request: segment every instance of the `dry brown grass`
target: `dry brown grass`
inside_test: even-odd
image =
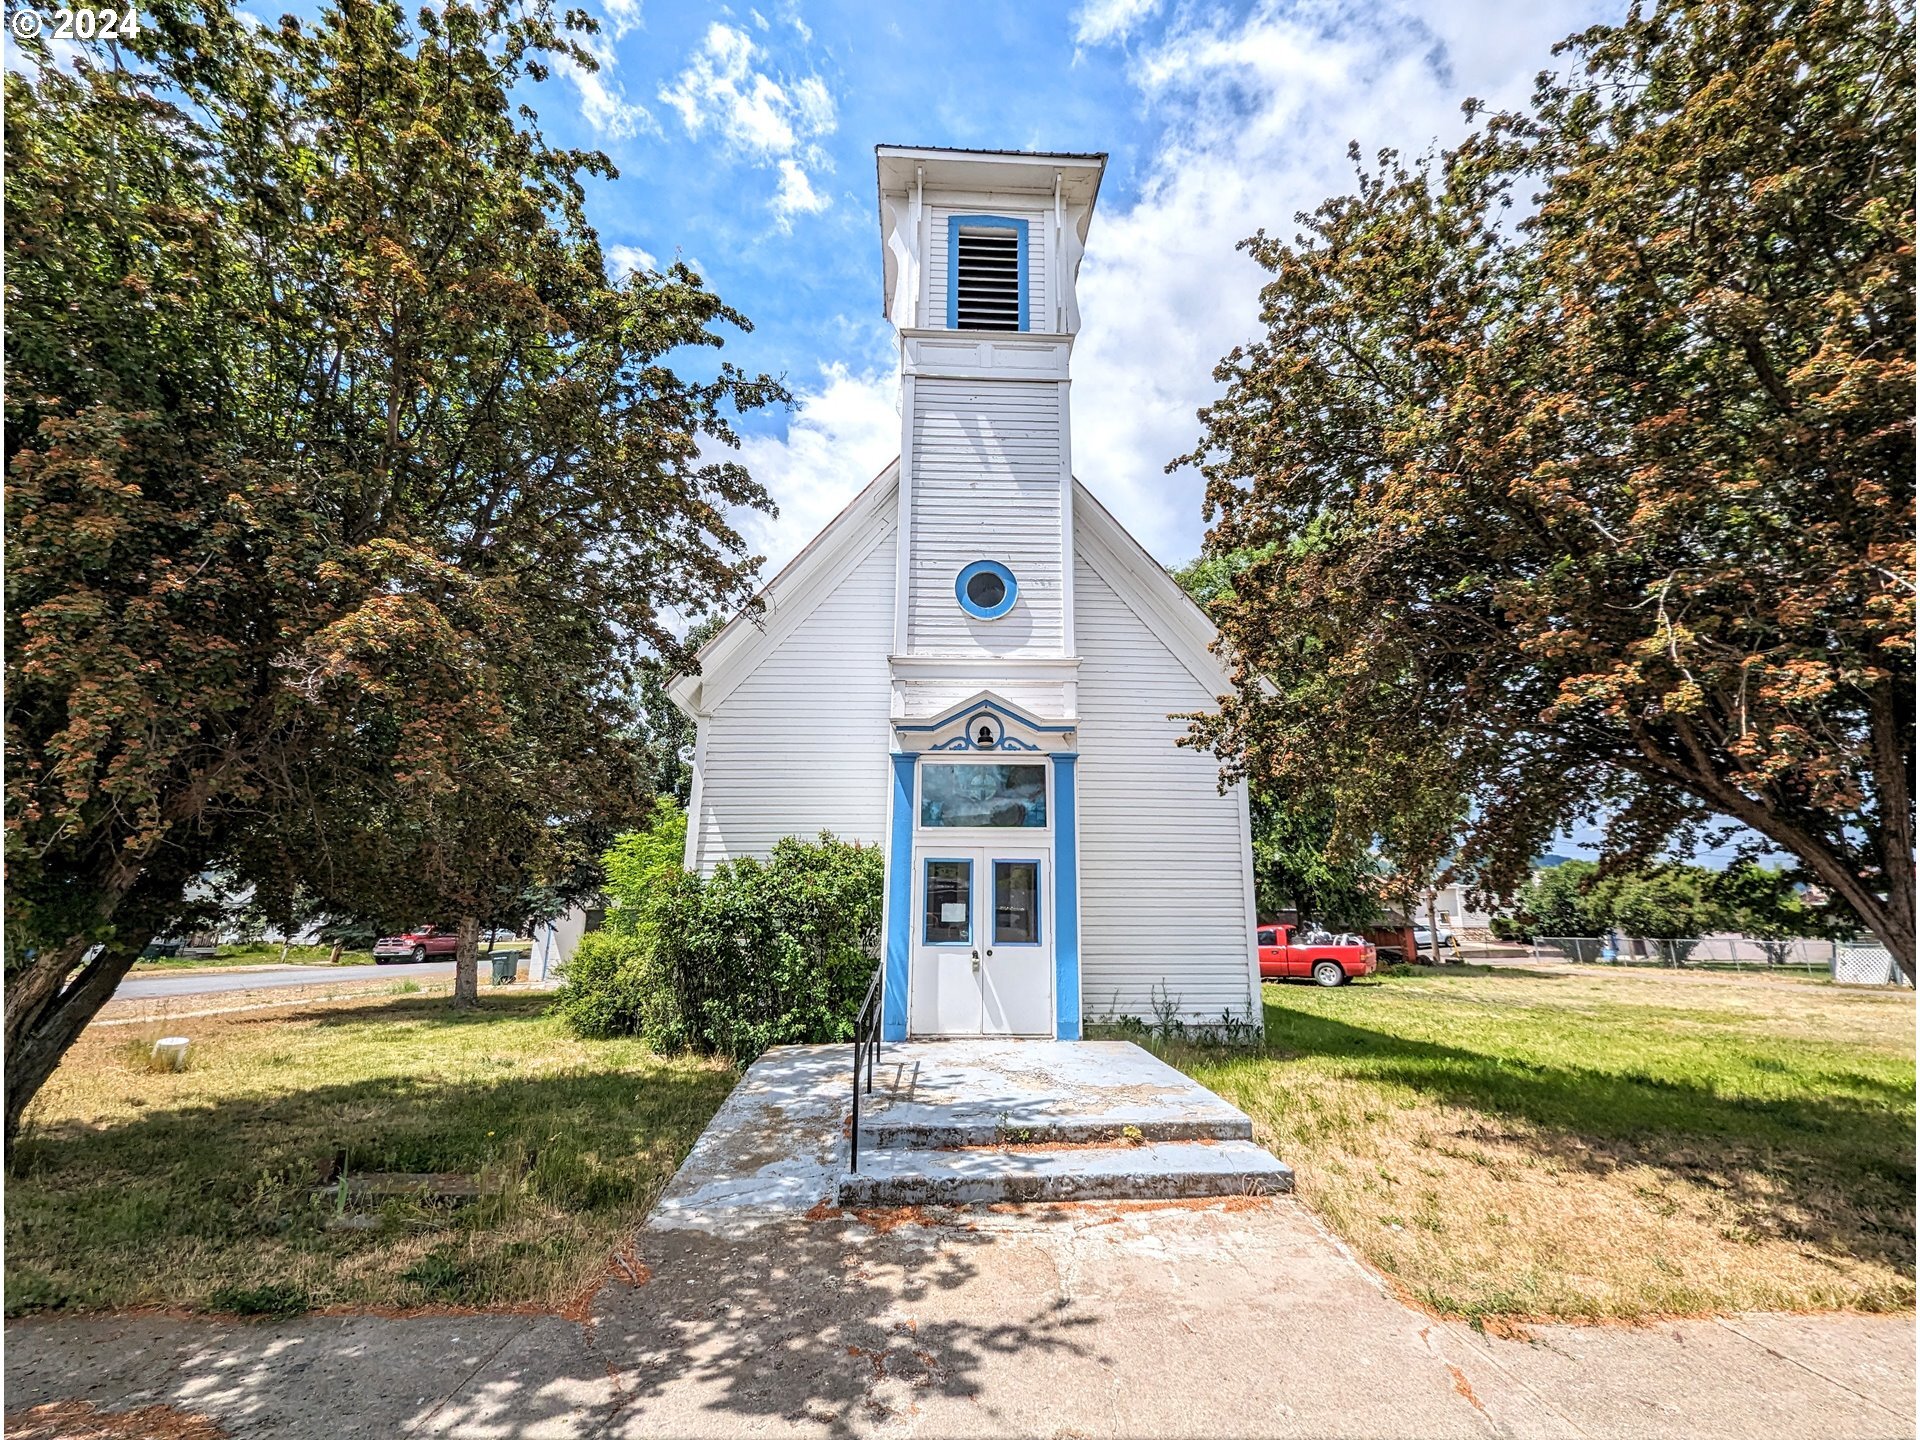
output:
[[[126,1411],[105,1411],[86,1401],[72,1400],[40,1405],[7,1413],[4,1428],[8,1440],[228,1440],[228,1432],[207,1419],[160,1403]]]
[[[1256,1059],[1177,1047],[1169,1056],[1255,1116],[1258,1137],[1295,1166],[1300,1195],[1365,1259],[1416,1301],[1451,1315],[1628,1318],[1750,1309],[1899,1309],[1914,1302],[1914,1010],[1912,997],[1758,978],[1558,970],[1424,973],[1333,991],[1267,986],[1267,1052]]]

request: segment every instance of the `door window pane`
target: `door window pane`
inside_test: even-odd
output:
[[[1012,861],[994,862],[995,882],[995,943],[1000,944],[1037,944],[1040,940],[1039,862],[1030,860]]]
[[[933,827],[1043,828],[1047,825],[1045,765],[1038,764],[976,764],[932,763],[922,764],[921,825]]]
[[[926,864],[924,938],[926,944],[967,944],[971,936],[971,862],[963,860],[928,860]]]

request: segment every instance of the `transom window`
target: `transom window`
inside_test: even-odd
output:
[[[949,217],[949,325],[956,329],[1003,331],[1027,330],[1027,221],[982,215]]]
[[[929,828],[1046,828],[1047,822],[1046,765],[1027,763],[921,763],[920,824]]]

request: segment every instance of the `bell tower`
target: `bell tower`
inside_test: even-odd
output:
[[[967,151],[882,145],[876,149],[886,314],[899,332],[902,418],[896,592],[892,664],[895,717],[926,716],[964,694],[987,688],[1048,717],[1074,716],[1073,495],[1069,425],[1070,357],[1079,322],[1075,281],[1105,161],[1105,155]]]

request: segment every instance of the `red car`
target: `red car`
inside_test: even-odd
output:
[[[1357,976],[1372,975],[1378,967],[1376,946],[1355,936],[1332,936],[1322,933],[1295,939],[1296,926],[1288,925],[1260,926],[1257,935],[1261,979],[1310,979],[1324,987],[1336,987]]]
[[[455,931],[430,925],[405,932],[401,935],[378,938],[372,948],[375,964],[384,964],[402,960],[423,961],[432,956],[451,957],[457,952],[458,937]]]

